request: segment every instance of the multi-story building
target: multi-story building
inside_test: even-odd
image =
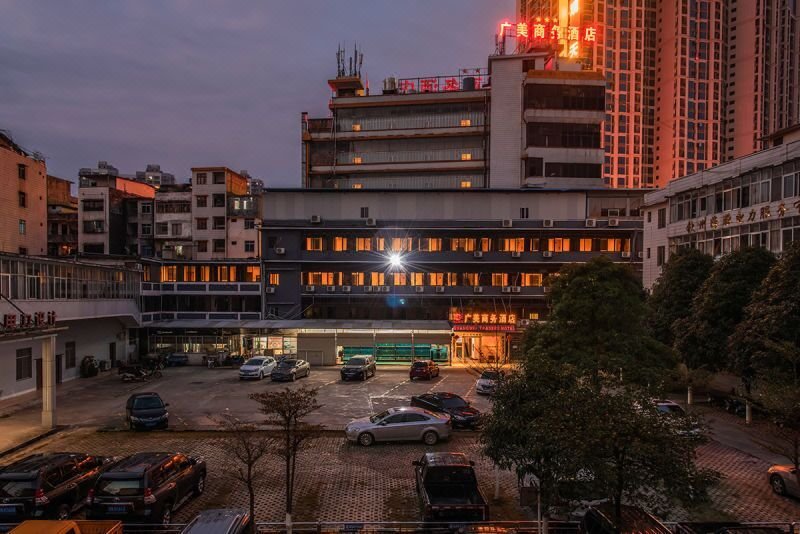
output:
[[[200,167],[192,169],[192,197],[191,214],[194,220],[192,228],[192,238],[194,242],[194,258],[199,260],[222,259],[230,257],[229,251],[228,219],[227,214],[229,197],[247,195],[248,179],[226,167]]]
[[[127,220],[138,215],[133,211],[138,204],[127,199],[152,199],[156,193],[153,186],[121,176],[116,168],[104,161],[100,161],[97,168],[82,168],[79,172],[79,209],[78,213],[79,225],[79,252],[85,254],[107,254],[134,255],[138,254],[138,243],[132,240],[136,232],[132,232]]]
[[[782,132],[773,141],[781,144],[754,154],[733,160],[670,182],[666,188],[645,195],[644,252],[644,286],[650,288],[659,276],[663,265],[674,251],[681,247],[693,247],[716,257],[744,246],[761,246],[779,254],[790,242],[800,240],[800,126]]]
[[[129,245],[129,250],[134,254],[143,257],[151,257],[155,256],[155,240],[154,207],[155,197],[151,198],[130,197],[125,200],[126,205],[127,237]]]
[[[483,87],[487,79],[482,69],[468,69],[456,75],[405,79],[386,79],[382,94],[368,94],[359,76],[342,76],[328,81],[334,95],[330,103],[331,116],[327,118],[309,118],[304,112],[302,120],[302,183],[305,188],[369,189],[484,188],[489,186],[487,173],[488,151],[488,89]]]
[[[641,192],[600,188],[590,189],[428,190],[353,190],[345,191],[268,189],[263,199],[265,216],[262,228],[262,276],[265,287],[264,318],[274,321],[272,335],[297,333],[297,351],[313,353],[326,362],[364,351],[376,353],[381,361],[405,361],[412,356],[470,360],[489,355],[505,357],[518,352],[520,334],[529,321],[547,317],[544,280],[568,262],[582,262],[603,254],[638,269],[641,264]]]
[[[491,188],[511,189],[521,187],[601,187],[604,152],[601,144],[604,113],[605,82],[601,75],[590,71],[582,71],[579,63],[554,57],[551,53],[533,54],[496,55],[489,58],[489,68],[491,75],[491,89],[490,184]]]
[[[175,177],[173,174],[162,171],[160,165],[154,164],[148,164],[145,171],[137,171],[135,175],[135,180],[154,186],[156,189],[163,185],[176,185]]]
[[[48,249],[47,232],[47,171],[44,158],[36,153],[31,153],[15,143],[8,132],[0,130],[0,181],[3,185],[0,191],[0,251],[23,254],[38,255],[46,255]]]
[[[47,236],[48,244],[47,255],[52,256],[67,256],[76,254],[78,250],[78,204],[77,197],[73,196],[71,190],[73,183],[68,180],[49,175],[47,175]]]
[[[154,200],[153,221],[155,252],[156,257],[167,259],[191,259],[193,246],[192,225],[192,189],[190,184],[180,184],[178,185],[161,185],[156,192]]]
[[[237,259],[247,258],[251,259],[260,257],[260,250],[257,226],[261,224],[261,193],[256,195],[234,196],[228,196],[227,222],[228,242],[228,258]]]

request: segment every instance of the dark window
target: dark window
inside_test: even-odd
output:
[[[207,252],[208,250],[208,241],[204,240],[202,241],[198,241],[196,242],[197,246],[197,251],[200,252]]]
[[[652,222],[652,211],[648,211],[647,214],[647,222],[650,223]]]
[[[141,206],[141,213],[144,214],[148,214],[152,213],[152,203],[147,202],[149,203],[142,203]]]
[[[32,378],[32,348],[25,348],[16,350],[16,380],[18,381]]]
[[[660,266],[664,264],[665,262],[665,247],[663,246],[658,246],[657,249],[657,265]]]
[[[207,195],[201,195],[196,197],[196,203],[197,207],[206,207],[207,205],[207,199],[208,199]]]
[[[216,184],[225,184],[225,173],[223,172],[214,172],[213,175],[213,183]]]
[[[213,252],[225,252],[225,240],[223,239],[214,239],[213,242]]]
[[[104,221],[100,220],[94,220],[92,221],[83,221],[83,229],[84,233],[104,233],[105,229],[104,225]]]
[[[255,241],[245,241],[244,246],[245,253],[246,252],[255,252]]]
[[[21,191],[18,192],[18,197],[19,207],[25,208],[27,204],[26,199],[26,193]]]
[[[658,211],[658,229],[665,228],[666,224],[666,208],[660,208]]]
[[[195,185],[205,185],[207,182],[207,173],[203,172],[204,173],[197,173],[195,179]]]
[[[529,208],[525,207],[521,207],[520,210],[520,219],[528,219],[529,217]]]
[[[65,368],[69,369],[76,367],[76,347],[75,342],[67,342],[65,345]]]
[[[156,226],[156,235],[168,235],[169,229],[169,224],[167,223],[157,223]]]
[[[561,109],[584,110],[594,110],[601,111],[605,110],[605,86],[585,86],[530,84],[525,86],[525,104],[527,109]]]
[[[527,161],[527,176],[532,177],[542,177],[544,174],[544,163],[543,158],[528,158]]]
[[[573,163],[553,162],[549,162],[545,164],[545,176],[550,177],[592,178],[602,178],[602,164]]]
[[[181,235],[182,231],[182,223],[172,223],[171,227],[172,233],[172,235],[176,236]]]
[[[84,211],[104,211],[104,199],[84,199],[82,202],[82,206]]]
[[[21,179],[26,179],[27,175],[27,166],[23,164],[19,164],[17,165],[18,169],[18,178]]]
[[[27,255],[28,251],[26,247],[19,247],[19,254],[22,255]]]
[[[206,230],[208,227],[208,219],[206,218],[197,218],[196,221],[196,226],[198,230]]]
[[[360,208],[361,218],[368,218],[369,216],[369,207],[362,207]]]
[[[212,197],[212,202],[213,207],[225,207],[225,195],[223,194],[214,194]]]
[[[527,147],[554,147],[577,148],[600,148],[601,136],[599,124],[546,123],[528,123],[527,128]]]
[[[224,230],[225,228],[225,217],[213,217],[213,229],[216,230]]]
[[[255,228],[255,223],[254,219],[246,218],[244,221],[244,229],[246,230]]]

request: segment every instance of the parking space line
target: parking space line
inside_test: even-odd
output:
[[[381,395],[378,397],[385,397],[390,393],[397,389],[405,384],[410,382],[410,379],[407,379],[391,388],[385,392]]]
[[[433,385],[432,386],[427,392],[427,393],[431,393],[432,392],[437,388],[445,381],[449,378],[449,375],[447,375],[443,377]]]

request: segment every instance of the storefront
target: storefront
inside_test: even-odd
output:
[[[472,363],[507,362],[511,353],[511,338],[517,331],[517,318],[515,313],[493,312],[481,310],[465,310],[452,308],[450,312],[450,320],[453,325],[453,342],[452,346],[453,360],[458,363],[467,364]]]

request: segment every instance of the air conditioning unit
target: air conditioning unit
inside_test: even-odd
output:
[[[279,255],[285,255],[286,251],[285,248],[280,247],[274,249],[276,254]]]
[[[318,215],[312,215],[310,218],[310,222],[313,224],[317,224],[321,223],[321,217]]]
[[[592,228],[596,227],[597,222],[596,219],[586,219],[585,222],[585,226],[588,228]]]
[[[502,293],[511,293],[512,288],[509,286],[506,286],[502,287]]]
[[[483,287],[481,286],[474,286],[473,288],[473,292],[477,294],[483,293]]]
[[[608,217],[619,217],[620,215],[620,209],[609,209],[608,212]]]
[[[350,293],[351,291],[351,286],[347,285],[341,287],[342,291],[342,292],[346,293]]]
[[[511,257],[514,258],[520,258],[521,256],[521,252],[517,251],[513,251],[512,253],[511,251]]]
[[[276,288],[274,287],[266,287],[265,289],[265,293],[270,294],[274,294],[276,290]]]
[[[306,285],[305,288],[305,292],[310,293],[314,293],[315,291],[315,286],[313,285]]]
[[[388,286],[380,286],[380,291],[383,293],[387,293],[390,291],[390,287]]]
[[[336,287],[334,286],[327,286],[327,292],[330,293],[334,293],[336,291]]]
[[[554,227],[554,221],[551,219],[547,219],[543,220],[543,227],[548,228],[550,228]]]
[[[531,321],[529,320],[531,319],[520,319],[518,322],[519,326],[523,327],[527,327],[530,326]]]
[[[614,218],[610,218],[608,221],[608,226],[611,227],[615,227],[619,226],[619,219]]]
[[[483,256],[483,252],[481,251],[475,251],[473,254],[474,258],[482,258]]]
[[[510,219],[503,219],[502,222],[502,227],[507,228],[509,228],[513,226],[513,221]]]
[[[372,218],[367,218],[366,221],[366,226],[376,226],[376,219]]]
[[[624,258],[629,258],[631,257],[631,253],[628,251],[622,251],[621,253],[621,257]]]
[[[363,290],[364,290],[365,293],[369,293],[373,292],[373,287],[371,286],[364,286]]]
[[[553,251],[543,251],[542,254],[544,258],[552,258],[553,253],[551,252]]]
[[[415,288],[415,292],[418,293],[423,293],[424,291],[424,287],[422,286],[416,286]]]
[[[515,293],[520,293],[521,291],[521,287],[519,286],[513,286],[512,288],[512,292]]]
[[[436,286],[436,290],[435,288],[436,293],[444,293],[445,291],[445,286]]]
[[[644,256],[642,251],[639,251],[637,254],[638,259],[643,259],[643,255]]]

